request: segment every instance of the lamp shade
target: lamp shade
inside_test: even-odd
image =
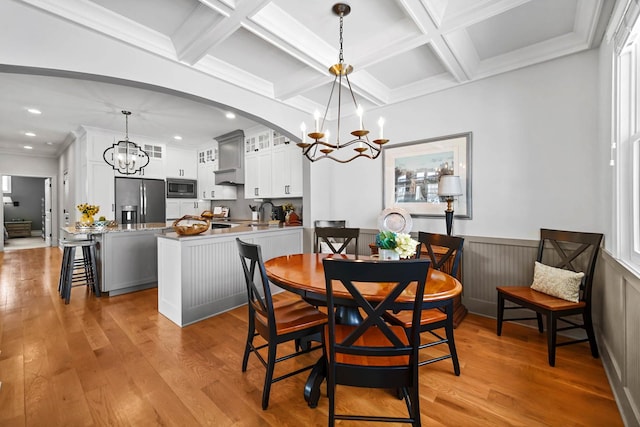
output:
[[[460,180],[460,176],[450,175],[444,175],[440,177],[438,185],[438,195],[441,196],[449,197],[462,195],[462,189]]]

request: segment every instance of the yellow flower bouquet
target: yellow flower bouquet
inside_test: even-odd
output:
[[[84,204],[77,205],[77,209],[79,210],[82,215],[81,221],[80,222],[84,224],[93,224],[94,221],[93,216],[99,212],[99,206],[95,205],[91,205],[86,203],[82,203]]]

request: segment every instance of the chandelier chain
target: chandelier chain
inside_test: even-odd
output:
[[[339,43],[340,47],[339,52],[339,63],[342,64],[344,63],[343,52],[343,16],[341,13],[340,17],[339,38]]]

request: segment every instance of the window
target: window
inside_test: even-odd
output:
[[[2,193],[11,193],[11,176],[4,176],[3,174],[2,179]]]
[[[629,3],[615,36],[614,41],[615,56],[614,61],[614,89],[613,128],[616,153],[615,162],[611,163],[616,166],[617,207],[617,251],[619,257],[640,272],[640,22],[637,18],[640,9],[636,3]]]

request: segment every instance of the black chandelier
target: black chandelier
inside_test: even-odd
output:
[[[149,162],[149,155],[139,146],[128,139],[128,117],[132,113],[123,109],[122,114],[125,115],[126,127],[125,139],[115,143],[104,151],[103,156],[105,162],[111,166],[115,170],[122,174],[129,175],[135,174],[141,171]]]
[[[314,131],[306,135],[306,126],[303,122],[301,127],[302,133],[302,141],[296,145],[302,148],[303,155],[313,162],[317,160],[328,158],[341,163],[347,163],[359,157],[374,159],[379,156],[383,145],[389,141],[383,138],[383,128],[384,122],[381,117],[378,122],[379,128],[379,137],[371,142],[368,137],[369,131],[364,128],[363,119],[363,111],[356,101],[348,76],[353,70],[352,66],[344,63],[343,52],[343,17],[350,13],[352,7],[343,3],[336,3],[331,10],[340,17],[339,41],[340,45],[339,54],[339,62],[329,68],[330,73],[335,76],[326,108],[320,124],[320,115],[317,111],[314,117],[315,126]],[[342,90],[342,80],[344,76],[350,95],[359,118],[359,129],[350,132],[355,138],[345,143],[341,143],[340,138]],[[336,86],[338,84],[337,127],[336,143],[329,143],[329,132],[323,130]],[[312,139],[312,143],[306,143],[306,136]],[[352,147],[353,151],[343,149],[348,147]],[[326,136],[326,141],[321,140]]]

